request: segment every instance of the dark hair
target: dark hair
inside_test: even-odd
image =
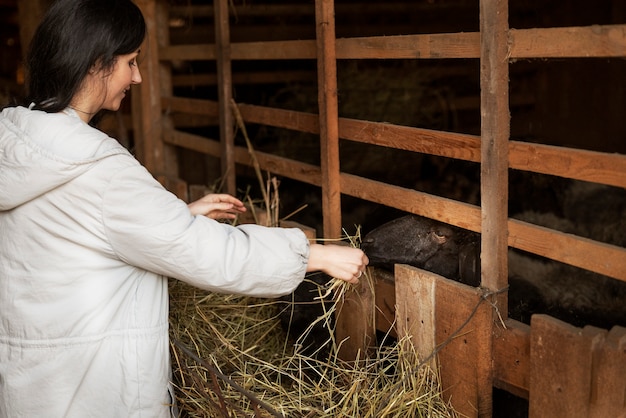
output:
[[[93,66],[99,69],[113,69],[117,56],[133,53],[139,48],[145,37],[146,25],[140,9],[130,0],[57,0],[47,12],[36,31],[31,43],[27,59],[27,79],[26,90],[27,102],[35,104],[35,109],[51,112],[59,112],[66,108]]]

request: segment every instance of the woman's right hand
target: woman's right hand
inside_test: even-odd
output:
[[[318,271],[322,271],[332,277],[346,281],[350,283],[357,284],[369,261],[367,257],[363,251],[359,249],[342,245],[327,244],[325,245],[314,243],[310,245],[310,253],[307,268],[307,272]]]

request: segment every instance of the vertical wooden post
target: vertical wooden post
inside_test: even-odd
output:
[[[157,23],[157,0],[135,0],[137,4],[143,13],[147,28],[146,39],[141,48],[143,58],[140,62],[140,69],[143,81],[140,85],[133,88],[132,95],[132,107],[137,157],[155,177],[164,176],[165,171],[164,145],[162,140],[161,117],[161,91],[160,91],[158,42],[159,38]]]
[[[233,115],[231,106],[232,96],[232,80],[231,57],[229,22],[229,0],[214,0],[215,14],[214,12],[215,26],[216,50],[219,111],[220,137],[221,147],[221,172],[224,179],[224,192],[232,194],[236,194],[236,181],[234,147],[234,136]]]
[[[481,205],[482,209],[481,242],[481,260],[482,264],[481,283],[484,288],[495,291],[506,287],[508,282],[507,229],[508,207],[508,144],[510,129],[508,78],[509,67],[508,56],[508,0],[480,0],[480,22],[481,44],[480,71],[481,95]],[[478,356],[478,377],[479,393],[478,416],[488,417],[492,416],[492,397],[493,377],[492,360],[493,334],[480,345]],[[502,316],[507,317],[507,297],[503,294],[494,298]],[[493,328],[493,315],[492,314],[483,326]]]
[[[322,195],[324,234],[324,238],[339,238],[341,234],[341,198],[339,152],[337,87],[334,9],[334,0],[316,0],[316,27],[317,49],[318,87],[321,154],[322,186]]]

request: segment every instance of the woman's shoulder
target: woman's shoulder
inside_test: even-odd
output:
[[[5,108],[2,112],[2,117],[8,120],[14,133],[18,138],[31,144],[53,157],[74,162],[87,162],[100,159],[113,154],[122,154],[127,153],[126,149],[117,141],[101,131],[85,123],[73,112],[48,113],[19,106],[12,108]]]

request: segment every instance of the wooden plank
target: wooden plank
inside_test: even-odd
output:
[[[612,245],[552,230],[513,219],[509,219],[508,224],[509,237],[508,242],[510,246],[575,266],[593,271],[619,280],[626,281],[626,249]]]
[[[234,134],[232,100],[231,52],[229,18],[229,0],[214,0],[215,12],[215,34],[216,42],[215,51],[217,62],[218,98],[221,152],[220,158],[223,187],[224,192],[234,195],[236,194],[236,186],[234,152]]]
[[[594,351],[594,366],[592,370],[592,390],[590,410],[589,416],[593,418],[616,417],[626,417],[626,328],[617,326],[609,331],[603,345]]]
[[[319,116],[312,113],[308,113],[289,110],[272,108],[246,104],[240,104],[239,107],[242,116],[246,122],[262,124],[277,127],[290,129],[315,134],[319,134]]]
[[[159,37],[157,23],[158,22],[156,0],[139,0],[135,3],[141,10],[146,20],[146,40],[141,48],[144,59],[140,60],[140,69],[143,80],[142,84],[135,86],[131,98],[137,157],[150,172],[157,176],[165,175],[164,145],[161,139],[162,135],[160,98],[161,94],[160,85],[160,64],[158,58],[158,43]]]
[[[534,315],[531,320],[531,342],[530,351],[531,355],[529,401],[529,418],[549,416],[555,418],[585,417],[589,415],[590,400],[592,391],[591,382],[593,359],[592,351],[604,341],[604,331],[588,328],[580,329],[546,315]]]
[[[168,178],[173,191],[179,196],[186,196],[187,192],[186,184],[181,184],[179,178],[178,155],[174,147],[164,144],[162,138],[156,139],[162,143],[162,156],[158,156],[163,160],[163,169],[165,174]],[[160,113],[160,117],[157,123],[161,123],[161,131],[172,127],[172,121],[169,115],[163,113],[160,105],[159,98],[168,95],[172,95],[173,91],[171,76],[171,69],[163,63],[159,61],[158,70],[158,83],[159,93],[158,97],[151,99],[155,101],[155,110],[158,102],[158,109]],[[156,29],[158,46],[162,47],[169,44],[169,6],[168,2],[156,1]]]
[[[219,115],[219,105],[217,101],[213,101],[201,99],[176,97],[170,96],[163,96],[161,100],[163,108],[171,112],[182,112],[192,114],[211,116],[215,117]]]
[[[408,353],[416,352],[418,356],[416,362],[426,361],[433,370],[437,370],[437,362],[434,353],[437,347],[436,343],[435,292],[436,279],[434,274],[409,266],[399,264],[395,266],[396,315],[398,338],[402,343],[411,345],[412,349],[404,351]]]
[[[394,36],[366,37],[337,39],[337,49],[338,59],[419,59],[434,58],[438,59],[445,58],[478,58],[480,50],[479,46],[480,33],[455,33],[451,34],[398,35]]]
[[[368,356],[368,352],[376,338],[375,329],[374,285],[371,277],[366,275],[362,276],[359,284],[351,287],[346,293],[343,299],[338,301],[337,306],[337,312],[336,327],[335,331],[337,343],[340,344],[339,349],[338,356],[344,360],[348,361],[361,360]]]
[[[213,140],[197,135],[171,129],[163,130],[163,139],[167,144],[174,145],[216,157],[221,156],[221,149],[220,144],[217,140]]]
[[[463,160],[476,162],[480,162],[480,137],[471,135],[395,125],[387,123],[373,122],[343,118],[339,119],[339,131],[340,137],[354,141],[410,151],[424,153]]]
[[[525,143],[511,140],[509,147],[510,168],[534,172],[599,183],[626,188],[626,155],[604,153],[584,150],[570,149],[562,147]]]
[[[234,85],[241,84],[279,84],[293,82],[311,82],[316,80],[316,73],[312,71],[259,71],[251,72],[233,73],[232,80]],[[202,73],[196,73],[192,74],[184,74],[173,76],[173,84],[176,86],[212,86],[217,84],[217,78],[216,74]]]
[[[287,41],[246,42],[233,44],[232,58],[236,60],[300,60],[304,59],[315,60],[320,52],[315,40],[291,40]],[[334,30],[332,30],[333,41],[328,43],[329,47],[334,50]],[[316,3],[320,1],[325,0],[316,0]],[[316,28],[320,29],[319,24]]]
[[[391,1],[382,3],[373,3],[365,2],[345,4],[337,4],[335,7],[338,13],[353,13],[356,9],[362,14],[373,14],[378,15],[382,13],[407,13],[417,10],[424,12],[435,10],[447,11],[451,8],[457,9],[462,8],[467,9],[467,2],[457,0],[446,2],[445,7],[438,3],[423,3],[412,4],[404,2]],[[276,4],[261,4],[248,3],[244,4],[239,4],[231,10],[231,14],[238,17],[247,16],[269,16],[273,17],[282,15],[293,16],[306,15],[314,16],[314,8],[309,4],[290,4],[286,5]],[[200,5],[187,5],[176,7],[177,15],[185,16],[190,15],[198,17],[209,17],[213,16],[213,12],[212,7]]]
[[[493,292],[508,287],[508,247],[507,243],[508,195],[508,142],[510,135],[508,39],[508,2],[495,0],[480,0],[480,52],[481,125],[481,286]],[[477,374],[479,397],[482,401],[478,409],[478,417],[488,417],[492,416],[492,401],[493,371],[492,367],[493,335],[490,331],[488,336],[480,341],[480,351],[477,358]],[[507,293],[501,293],[493,297],[500,309],[500,315],[507,318]],[[483,325],[490,328],[495,327],[490,316]]]
[[[341,193],[340,176],[338,120],[337,78],[335,42],[334,0],[315,0],[316,18],[316,33],[318,81],[319,123],[320,134],[322,185],[322,203],[324,234],[325,239],[340,238],[342,234],[341,211]]]
[[[506,329],[499,327],[494,328],[493,366],[494,374],[494,386],[507,391],[519,397],[528,399],[529,385],[530,351],[530,326],[514,320],[510,319],[505,321]]]
[[[621,57],[626,56],[626,25],[621,25],[596,25],[585,27],[548,28],[516,30],[512,29],[509,34],[511,45],[511,58],[554,58],[577,57]]]
[[[560,58],[621,57],[626,56],[626,25],[597,25],[582,27],[511,29],[507,31],[508,45],[507,59],[532,58]],[[480,33],[474,32],[460,33],[430,34],[358,37],[336,39],[337,59],[407,59],[480,58]],[[232,43],[232,60],[316,59],[315,40],[290,40],[286,41],[245,42]],[[166,46],[160,52],[161,59],[212,60],[216,58],[215,45],[208,44]]]
[[[393,274],[385,270],[372,267],[368,267],[368,272],[371,276],[375,285],[375,329],[389,335],[394,338],[397,338],[395,315],[395,306],[396,302],[395,289],[395,279]]]
[[[480,232],[480,209],[476,206],[450,199],[435,196],[414,190],[391,185],[349,174],[341,173],[341,187],[342,193],[369,201],[378,203],[400,209],[404,211],[435,219],[463,228]]]
[[[489,367],[491,363],[491,351],[485,352],[484,340],[490,340],[492,331],[492,306],[483,300],[480,289],[465,285],[437,276],[436,285],[435,313],[436,321],[436,341],[438,346],[444,345],[438,356],[443,396],[445,400],[450,400],[457,411],[464,416],[473,417],[480,415],[491,409],[491,386],[487,394],[483,390],[483,376],[485,367]]]
[[[169,45],[160,48],[158,52],[161,60],[190,60],[188,61],[197,60],[202,60],[213,61],[217,59],[216,45],[214,44],[202,43],[204,44]]]

